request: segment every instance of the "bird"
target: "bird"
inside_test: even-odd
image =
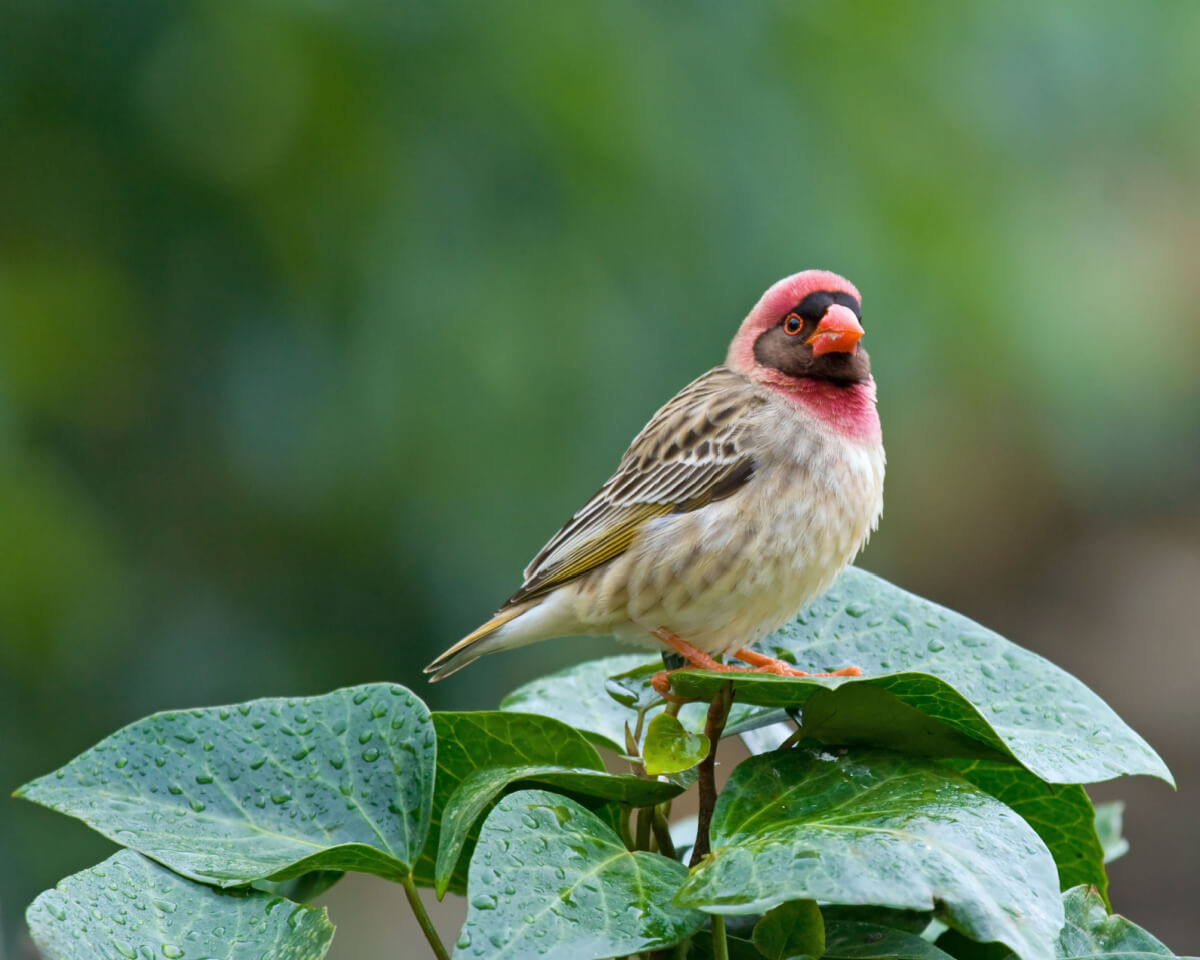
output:
[[[663,405],[631,443],[613,474],[541,549],[525,569],[522,584],[493,617],[446,650],[424,669],[437,682],[486,654],[559,637],[608,634],[639,646],[679,654],[690,668],[800,676],[807,674],[749,647],[796,616],[804,605],[823,594],[869,539],[882,515],[885,456],[869,358],[863,346],[861,296],[854,285],[834,272],[810,269],[785,277],[768,288],[740,324],[723,363],[699,376]],[[653,677],[654,688],[670,699],[668,671]],[[861,676],[859,667],[849,666],[825,675]],[[730,654],[747,666],[739,667],[714,658]]]

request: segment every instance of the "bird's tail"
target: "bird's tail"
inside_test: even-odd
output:
[[[436,682],[461,669],[485,654],[505,644],[503,638],[497,634],[502,628],[534,606],[539,601],[531,601],[503,609],[482,625],[449,648],[423,669],[426,674],[432,674],[429,682]]]

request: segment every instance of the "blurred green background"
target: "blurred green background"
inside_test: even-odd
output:
[[[769,282],[806,266],[834,268],[860,286],[889,454],[887,513],[862,565],[985,622],[1082,676],[1165,755],[1181,787],[1126,781],[1096,791],[1129,799],[1130,854],[1112,867],[1114,904],[1181,952],[1197,951],[1200,622],[1200,3],[504,3],[0,0],[0,729],[0,785],[5,793],[149,711],[388,679],[407,683],[436,707],[490,707],[511,687],[545,670],[613,650],[605,641],[563,641],[501,655],[430,688],[419,669],[514,590],[525,561],[605,476],[655,407],[722,356],[737,323]],[[35,893],[112,850],[81,825],[12,799],[0,811],[0,953],[31,957],[20,914]],[[340,932],[332,958],[395,954],[398,891],[350,880],[329,899]]]

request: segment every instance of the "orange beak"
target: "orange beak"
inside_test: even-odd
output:
[[[806,341],[813,349],[813,356],[817,357],[830,353],[855,353],[858,341],[864,336],[864,331],[854,312],[844,305],[834,304],[829,307],[814,332]]]

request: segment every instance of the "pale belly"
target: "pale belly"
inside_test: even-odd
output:
[[[804,466],[777,467],[758,476],[738,494],[693,512],[672,515],[649,522],[627,552],[590,576],[576,594],[574,607],[581,626],[593,633],[610,632],[628,642],[660,648],[649,632],[664,626],[701,650],[720,654],[754,642],[794,617],[800,608],[823,593],[863,546],[882,511],[883,452],[859,447],[838,451],[837,460],[808,457]]]

